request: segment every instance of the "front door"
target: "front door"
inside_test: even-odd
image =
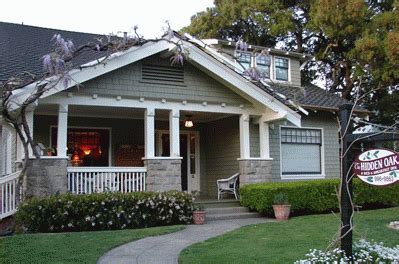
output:
[[[180,136],[180,156],[182,157],[181,172],[181,178],[182,190],[191,192],[191,191],[200,189],[199,184],[199,133],[197,132],[181,131]],[[158,131],[158,137],[156,147],[156,152],[157,156],[161,156],[166,157],[170,156],[170,140],[168,131]]]

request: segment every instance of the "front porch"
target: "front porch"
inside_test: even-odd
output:
[[[158,191],[174,189],[200,192],[202,196],[217,197],[216,180],[227,177],[241,170],[241,183],[251,182],[245,176],[245,167],[249,160],[270,160],[268,146],[268,127],[266,122],[258,122],[261,116],[253,109],[247,109],[243,106],[235,107],[201,105],[202,109],[197,107],[180,109],[109,107],[94,105],[66,105],[40,104],[32,113],[32,121],[34,140],[52,151],[51,158],[70,159],[67,170],[68,180],[68,190],[77,193],[85,193],[100,190],[133,191],[151,190]],[[195,125],[191,128],[184,125],[188,118]],[[140,178],[142,180],[131,180],[129,175]]]

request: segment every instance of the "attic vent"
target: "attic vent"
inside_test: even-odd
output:
[[[176,85],[184,85],[184,70],[182,67],[178,67],[162,65],[142,64],[142,82],[171,85],[169,84]]]

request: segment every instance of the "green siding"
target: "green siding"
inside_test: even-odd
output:
[[[193,66],[187,62],[184,66],[184,85],[178,84],[175,85],[171,84],[149,83],[151,82],[141,80],[141,63],[170,66],[169,59],[159,59],[156,55],[144,60],[127,66],[99,77],[82,84],[82,87],[79,93],[95,94],[110,96],[141,97],[152,99],[163,99],[179,101],[185,100],[190,101],[217,103],[224,103],[237,106],[241,104],[249,104],[246,100]]]
[[[310,127],[321,128],[323,129],[324,151],[325,173],[327,178],[335,178],[339,177],[339,155],[338,126],[335,121],[335,116],[331,113],[317,112],[319,113],[312,113],[306,117],[302,116],[302,127]],[[277,122],[272,124],[275,127],[270,129],[270,152],[273,159],[272,170],[272,175],[274,181],[281,181],[280,166],[280,142],[279,127],[282,125],[287,125],[286,122]]]
[[[291,58],[290,61],[290,66],[291,80],[291,84],[297,86],[301,86],[301,80],[300,65],[300,61],[299,61],[295,59]]]
[[[201,195],[217,198],[217,187],[216,183],[217,179],[226,178],[239,171],[237,158],[239,158],[240,147],[239,140],[239,123],[238,116],[237,116],[227,118],[207,123],[201,135],[201,146],[203,149],[201,160],[205,162],[205,174],[202,170],[201,177]]]

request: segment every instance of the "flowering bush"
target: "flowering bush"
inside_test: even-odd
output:
[[[178,224],[185,224],[191,222],[193,209],[192,196],[182,192],[172,191],[163,193],[144,192],[136,193],[102,193],[82,195],[63,194],[45,198],[33,198],[20,205],[16,217],[17,223],[21,230],[25,232],[56,232],[77,231],[110,230],[130,228],[151,227],[156,226]]]
[[[399,264],[399,244],[393,248],[383,246],[383,243],[377,243],[369,242],[363,239],[353,245],[353,258],[352,262],[345,256],[343,251],[339,249],[335,249],[330,251],[323,251],[314,249],[310,250],[310,253],[306,254],[307,259],[296,261],[295,264],[307,264],[330,263],[342,264],[353,263],[364,264],[368,263],[387,264]]]

